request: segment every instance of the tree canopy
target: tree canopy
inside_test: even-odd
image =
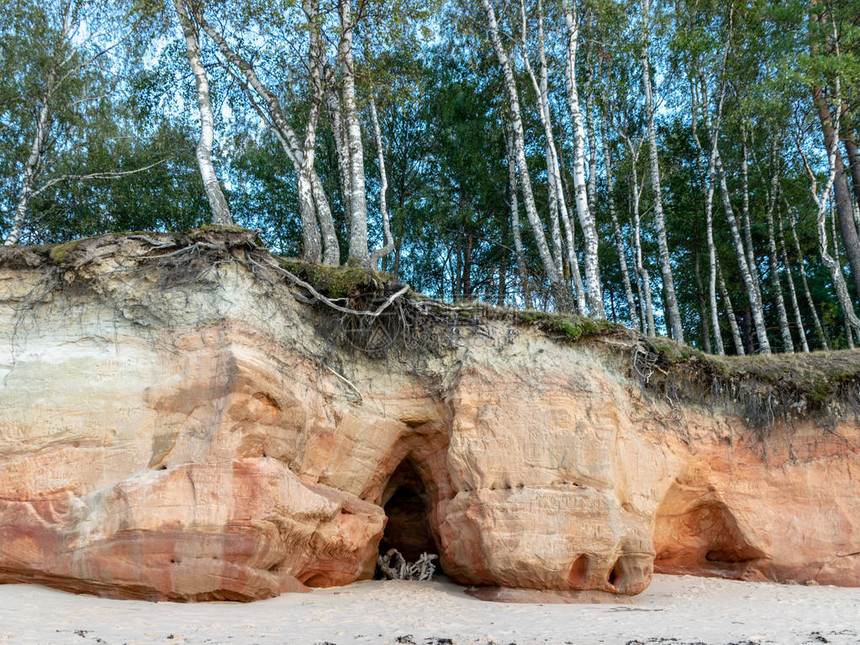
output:
[[[183,230],[209,222],[256,228],[273,249],[314,262],[381,268],[436,298],[580,313],[622,322],[649,334],[664,334],[716,353],[788,352],[853,346],[860,341],[860,301],[860,4],[855,0],[535,0],[460,2],[405,0],[128,0],[106,4],[87,0],[11,0],[0,18],[0,231],[6,244],[54,243],[110,231]]]

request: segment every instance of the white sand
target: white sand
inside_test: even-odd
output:
[[[209,643],[256,644],[372,643],[429,645],[447,637],[455,644],[570,644],[683,643],[729,644],[860,643],[860,589],[793,586],[657,575],[649,589],[626,605],[517,605],[482,602],[465,595],[460,587],[446,583],[384,582],[374,581],[304,594],[288,594],[275,599],[248,604],[219,603],[184,604],[119,601],[69,594],[33,585],[0,585],[0,643],[77,644]]]

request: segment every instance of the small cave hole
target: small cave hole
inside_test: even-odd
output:
[[[616,589],[623,587],[625,583],[625,569],[623,559],[623,557],[619,557],[615,562],[607,577],[607,583]]]
[[[438,554],[439,550],[430,527],[429,517],[432,500],[414,464],[408,459],[402,462],[392,475],[381,500],[387,519],[385,530],[379,545],[379,555],[384,555],[391,549],[396,549],[410,563],[417,561],[423,553]],[[434,563],[437,575],[442,573],[438,558]]]
[[[615,586],[618,576],[617,566],[613,566],[613,567],[608,576],[608,583],[613,586]]]
[[[588,578],[589,572],[589,557],[583,553],[576,558],[572,566],[568,575],[568,583],[571,588],[576,589],[582,589]]]

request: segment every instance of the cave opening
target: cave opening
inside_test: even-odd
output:
[[[391,477],[381,500],[387,519],[385,530],[379,546],[379,553],[383,555],[393,548],[400,552],[407,562],[416,562],[423,553],[438,554],[439,549],[430,524],[430,512],[433,500],[413,462],[407,458],[397,468]],[[436,575],[442,573],[439,561],[435,559]]]

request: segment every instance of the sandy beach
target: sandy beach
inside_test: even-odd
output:
[[[860,643],[860,588],[776,585],[657,574],[650,588],[627,604],[564,605],[550,604],[507,604],[483,602],[467,596],[461,587],[445,582],[370,581],[303,594],[287,594],[277,598],[249,604],[222,603],[186,604],[120,601],[70,594],[34,585],[0,585],[0,642],[8,643],[133,645],[151,643],[344,645],[352,643],[442,645],[617,644],[780,644],[832,643],[846,645]]]

